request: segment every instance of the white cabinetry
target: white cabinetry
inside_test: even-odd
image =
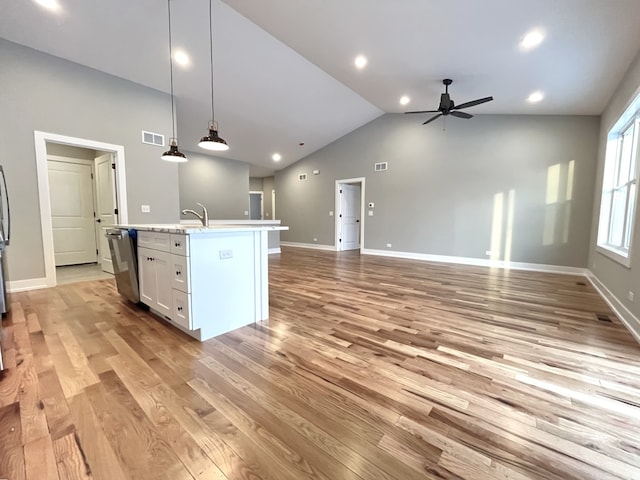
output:
[[[171,254],[166,252],[144,248],[138,248],[139,282],[140,296],[141,302],[145,304],[160,314],[170,318],[173,307],[172,286],[170,270],[171,260]]]
[[[152,226],[148,230],[138,229],[138,248],[140,292],[141,302],[150,307],[153,312],[160,315],[190,335],[200,340],[205,340],[268,317],[267,236],[267,230],[260,228],[214,228],[185,234],[154,231]]]

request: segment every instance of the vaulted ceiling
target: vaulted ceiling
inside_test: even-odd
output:
[[[384,113],[437,108],[443,77],[454,79],[450,92],[456,103],[491,95],[496,100],[474,108],[470,113],[599,115],[640,47],[640,0],[629,0],[369,0],[213,0],[213,26],[215,107],[221,135],[232,146],[220,156],[250,163],[252,175],[266,175],[292,163]],[[32,0],[4,2],[0,23],[0,37],[167,93],[169,89],[167,2],[163,0],[57,0],[60,9],[51,12]],[[208,0],[171,0],[174,50],[187,51],[191,62],[185,67],[175,65],[174,78],[178,117],[178,136],[182,150],[198,151],[197,142],[205,133],[210,114]],[[544,40],[537,48],[525,50],[518,44],[532,28],[544,32]],[[535,105],[527,102],[528,95],[537,90],[544,92],[544,99]],[[368,57],[368,65],[359,71],[353,64],[358,54]],[[402,94],[412,98],[408,106],[398,104]],[[271,157],[277,151],[283,156],[277,164]]]

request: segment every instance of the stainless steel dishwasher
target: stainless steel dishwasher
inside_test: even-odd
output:
[[[114,229],[108,229],[106,235],[108,239],[118,292],[124,297],[132,302],[136,303],[140,302],[138,279],[137,252],[136,230]]]

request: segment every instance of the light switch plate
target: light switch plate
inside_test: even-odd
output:
[[[373,216],[373,210],[369,210],[368,212],[368,216]]]
[[[329,216],[334,216],[334,212],[332,211],[330,211],[329,214]]]
[[[219,250],[219,255],[221,260],[224,259],[228,259],[233,257],[233,251],[234,250],[230,249]]]

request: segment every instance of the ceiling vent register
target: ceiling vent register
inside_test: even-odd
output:
[[[388,170],[388,162],[380,162],[374,164],[374,171],[379,172]]]
[[[146,131],[142,131],[142,143],[154,145],[163,147],[165,146],[164,139],[164,135]]]

